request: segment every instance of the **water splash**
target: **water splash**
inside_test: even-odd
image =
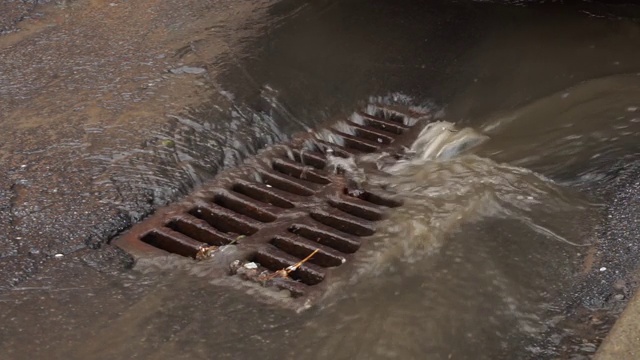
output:
[[[426,125],[412,145],[395,153],[375,153],[346,158],[329,154],[327,163],[330,170],[345,174],[356,187],[366,184],[385,189],[404,201],[404,206],[394,211],[376,236],[377,246],[363,258],[361,273],[376,274],[386,271],[388,264],[397,259],[409,262],[420,261],[441,247],[444,240],[465,224],[488,218],[512,219],[520,222],[536,233],[550,240],[573,246],[589,246],[589,241],[571,234],[559,224],[541,219],[540,213],[558,215],[578,212],[589,207],[588,203],[577,200],[571,191],[560,186],[547,177],[525,168],[499,163],[491,159],[474,154],[474,148],[491,140],[488,136],[469,127],[461,128],[448,121],[436,121]]]

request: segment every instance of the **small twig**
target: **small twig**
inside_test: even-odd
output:
[[[286,278],[291,272],[295,271],[314,256],[320,249],[315,249],[312,253],[297,263],[280,270],[275,271],[274,273],[263,276],[262,275],[260,280],[264,281],[273,279],[277,277]]]
[[[245,235],[240,235],[238,236],[231,241],[231,242],[225,245],[229,246],[227,245],[233,245],[238,242],[238,240],[242,239],[246,237]]]
[[[297,263],[293,265],[286,268],[285,270],[287,273],[288,274],[296,270],[306,262],[312,258],[319,250],[320,249],[315,249],[313,252],[303,259]]]
[[[211,245],[213,246],[202,246],[198,251],[195,256],[196,261],[197,260],[203,260],[212,257],[214,252],[218,250],[221,246],[217,246]],[[227,244],[224,245],[226,246],[233,245],[239,241],[237,240],[239,240],[245,237],[244,235],[240,235]]]

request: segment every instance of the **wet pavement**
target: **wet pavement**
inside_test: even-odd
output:
[[[1,141],[0,216],[0,347],[7,358],[243,358],[259,352],[265,358],[417,358],[428,352],[434,358],[578,358],[591,356],[635,287],[637,217],[633,207],[636,197],[640,54],[634,46],[640,39],[636,8],[590,4],[514,6],[506,3],[389,1],[372,4],[364,1],[158,2],[68,2],[64,8],[51,4],[17,23],[3,18],[2,26],[23,29],[0,36],[0,125]],[[348,291],[338,288],[320,307],[299,315],[252,299],[256,296],[211,285],[206,266],[171,257],[136,264],[107,241],[149,213],[265,145],[286,138],[289,133],[350,113],[370,97],[397,92],[406,94],[415,102],[444,112],[445,119],[489,136],[490,140],[465,157],[380,179],[409,198],[421,199],[395,214],[396,224],[412,225],[399,230],[391,222],[373,243],[379,244],[363,262]]]
[[[41,13],[21,22],[23,30],[0,37],[2,71],[0,75],[3,142],[0,154],[2,160],[2,236],[0,256],[4,271],[0,281],[4,286],[14,286],[40,269],[51,265],[55,254],[68,255],[97,247],[160,204],[175,198],[198,180],[185,169],[172,144],[166,141],[163,131],[171,126],[172,118],[190,104],[199,104],[210,97],[212,71],[199,74],[174,74],[169,71],[183,66],[202,67],[226,51],[226,41],[240,41],[244,35],[239,27],[244,26],[263,9],[259,3],[218,2],[214,4],[157,2],[143,4],[99,2],[69,2],[64,10],[53,5],[37,8]],[[201,175],[212,174],[219,163],[209,163]],[[193,43],[215,37],[202,51]],[[212,25],[220,28],[228,37],[218,36]],[[162,171],[168,175],[163,178],[157,174]]]

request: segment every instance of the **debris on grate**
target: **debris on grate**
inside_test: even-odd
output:
[[[417,132],[409,130],[419,123],[426,124],[432,117],[426,112],[371,104],[351,116],[348,121],[339,121],[327,129],[294,137],[291,143],[273,146],[246,160],[244,164],[223,172],[182,201],[161,209],[112,242],[137,258],[174,254],[203,261],[226,261],[220,264],[229,271],[219,275],[237,284],[253,284],[288,291],[293,299],[303,299],[305,304],[322,294],[334,269],[347,267],[367,237],[375,234],[377,222],[383,219],[389,208],[401,206],[401,202],[381,190],[360,185],[345,175],[356,167],[351,156],[367,153],[396,150],[411,143]],[[220,248],[233,245],[235,259],[217,259]]]

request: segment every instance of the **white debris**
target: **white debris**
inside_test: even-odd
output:
[[[608,269],[605,267],[601,267],[599,270],[602,272],[606,271]]]
[[[62,258],[64,255],[62,253],[58,253],[53,256],[56,258]]]
[[[253,262],[250,262],[243,265],[243,267],[247,269],[257,269],[258,267],[258,265],[257,264]]]

